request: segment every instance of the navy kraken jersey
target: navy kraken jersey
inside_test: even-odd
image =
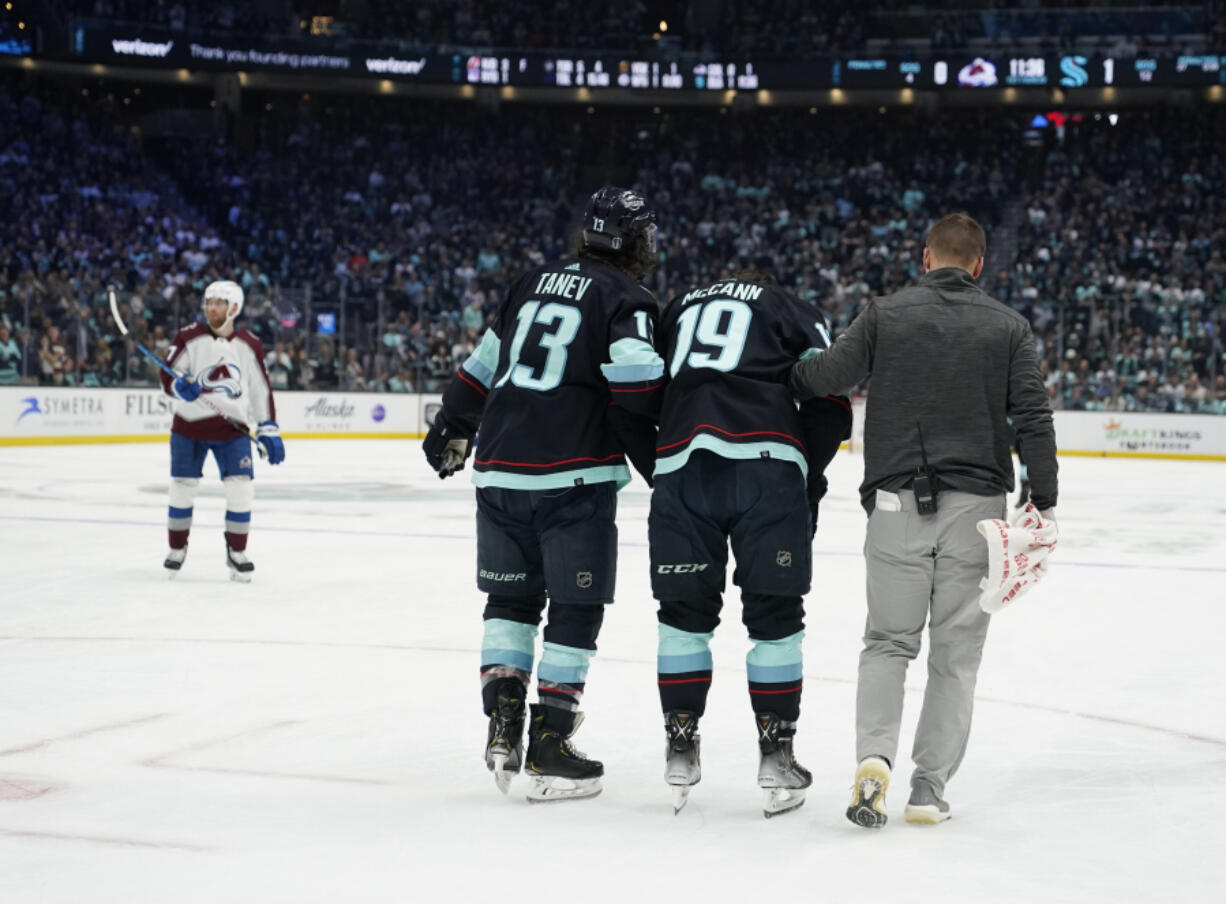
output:
[[[594,260],[569,258],[530,271],[513,285],[473,355],[464,361],[444,395],[443,410],[448,421],[463,433],[477,432],[473,481],[476,486],[536,490],[611,481],[622,487],[630,480],[625,451],[611,424],[610,406],[620,406],[633,415],[654,419],[658,411],[664,364],[652,345],[659,307],[652,293],[618,269]]]
[[[695,449],[706,449],[728,459],[773,458],[794,462],[806,476],[821,483],[814,499],[826,489],[821,474],[843,439],[850,435],[850,405],[845,396],[814,400],[799,408],[785,377],[794,362],[820,352],[831,344],[826,319],[818,309],[801,303],[780,289],[756,283],[725,280],[675,298],[666,308],[661,321],[660,343],[665,352],[668,379],[660,418],[655,475],[680,469]]]

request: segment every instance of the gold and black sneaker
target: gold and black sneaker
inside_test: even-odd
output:
[[[846,812],[847,818],[852,822],[865,828],[880,828],[886,824],[885,795],[888,788],[890,776],[890,767],[887,761],[880,757],[870,756],[861,761],[856,772],[851,802]]]

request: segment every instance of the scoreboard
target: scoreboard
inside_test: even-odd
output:
[[[847,88],[880,88],[971,89],[1017,87],[1085,88],[1155,86],[1205,86],[1226,83],[1226,55],[1192,55],[1122,58],[1093,54],[1038,54],[1025,56],[1007,55],[972,56],[968,55],[931,55],[910,60],[883,58],[858,58],[834,61],[833,80],[836,86]]]
[[[790,61],[764,58],[725,58],[690,55],[643,57],[605,53],[560,55],[526,51],[492,54],[427,51],[411,54],[382,45],[370,45],[382,53],[270,37],[242,43],[230,37],[211,42],[186,39],[183,34],[136,27],[88,25],[74,27],[66,57],[92,62],[210,70],[315,72],[430,84],[474,85],[703,92],[737,90],[912,89],[962,91],[1009,88],[1195,87],[1226,84],[1226,54],[1115,57],[1103,54],[1013,54],[927,53],[910,55],[822,57]]]

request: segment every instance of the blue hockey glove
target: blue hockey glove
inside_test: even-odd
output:
[[[259,443],[264,449],[268,457],[268,461],[272,465],[280,464],[285,458],[284,444],[279,434],[279,427],[275,421],[266,421],[259,425],[256,432]]]
[[[200,385],[193,380],[189,380],[186,376],[180,376],[173,382],[173,389],[176,395],[185,402],[192,402],[199,398],[202,391]]]
[[[440,411],[423,442],[423,451],[430,467],[436,471],[441,479],[445,479],[457,471],[463,470],[465,461],[472,447],[469,439],[458,435],[446,421]]]

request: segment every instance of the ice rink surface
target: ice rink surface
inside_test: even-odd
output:
[[[769,821],[762,818],[738,598],[732,594],[714,644],[715,680],[703,729],[703,781],[676,817],[663,778],[663,733],[655,686],[655,612],[647,577],[647,488],[637,482],[620,495],[621,554],[617,604],[607,614],[576,745],[606,763],[605,793],[594,800],[529,806],[521,776],[503,798],[485,770],[477,671],[482,599],[475,589],[474,495],[466,476],[442,483],[425,468],[418,442],[288,441],[285,465],[260,469],[249,553],[257,568],[253,584],[230,583],[224,564],[221,484],[206,470],[187,563],[174,583],[164,573],[167,445],[0,448],[0,902],[26,902],[657,901],[1223,902],[1226,885],[1226,464],[1061,458],[1060,542],[1044,585],[994,619],[980,676],[975,724],[966,760],[947,790],[954,819],[934,828],[903,823],[911,734],[925,677],[923,658],[911,667],[900,759],[884,831],[858,829],[843,818],[853,771],[853,689],[864,614],[859,456],[837,456],[815,546],[815,589],[807,599],[805,690],[797,753],[815,776],[804,808]]]

